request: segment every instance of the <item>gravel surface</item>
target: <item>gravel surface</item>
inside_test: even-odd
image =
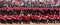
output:
[[[34,23],[26,24],[22,24],[24,23],[18,24],[1,24],[0,22],[0,25],[60,25],[60,23],[54,23],[42,24],[43,23],[39,24]]]

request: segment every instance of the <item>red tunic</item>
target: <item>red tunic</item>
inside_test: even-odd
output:
[[[42,18],[40,14],[39,19],[40,21]]]
[[[36,16],[32,18],[35,20],[39,20],[39,18],[40,17]]]
[[[60,20],[60,17],[55,17],[59,20]]]
[[[14,19],[10,16],[8,17],[7,18],[7,19],[12,20]]]
[[[21,17],[17,16],[19,17],[16,17],[16,20],[21,20]]]
[[[31,15],[30,18],[33,19],[34,15]]]
[[[17,19],[15,18],[19,16],[17,15],[13,15],[13,19]]]
[[[29,17],[23,17],[23,20],[29,20]]]
[[[55,19],[57,17],[53,16],[50,16],[49,19]]]
[[[48,14],[45,15],[48,16],[49,16],[49,12]]]
[[[21,20],[21,17],[17,15],[16,14],[13,18],[16,20]]]
[[[48,19],[44,16],[42,16],[43,21],[44,20],[46,20]]]
[[[0,16],[0,20],[2,18],[1,14]]]
[[[2,18],[1,16],[0,19]]]
[[[1,19],[5,21],[6,21],[6,17],[2,17]]]

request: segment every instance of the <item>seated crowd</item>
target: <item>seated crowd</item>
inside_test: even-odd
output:
[[[30,22],[35,23],[60,23],[60,21],[59,10],[53,9],[55,10],[49,10],[51,9],[45,10],[46,9],[40,10],[35,9],[37,10],[30,9],[32,10],[27,9],[29,10],[13,10],[9,11],[9,10],[0,11],[0,23],[12,23],[10,24],[15,23],[19,23],[20,25],[23,21],[23,23],[28,23],[29,25]]]
[[[0,7],[39,7],[50,8],[56,8],[56,7],[60,8],[60,1],[58,0],[0,0]]]

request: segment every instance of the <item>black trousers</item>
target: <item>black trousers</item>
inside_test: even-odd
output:
[[[40,21],[39,19],[39,23],[42,23],[41,19]]]
[[[55,19],[49,19],[49,23],[55,23]]]
[[[1,20],[0,18],[0,22],[1,24]]]
[[[21,24],[22,20],[15,20],[14,18],[13,22],[16,23],[17,23]]]
[[[7,19],[7,21],[6,22],[10,24],[12,24],[12,20]]]
[[[32,23],[38,23],[40,21],[38,20],[32,19]]]
[[[1,19],[1,23],[6,24],[6,21]]]
[[[34,23],[34,19],[30,20],[33,22],[31,23]]]
[[[55,20],[57,21],[55,22],[60,23],[60,20],[58,19]]]
[[[27,23],[30,24],[30,20],[23,20],[23,23]]]
[[[3,4],[0,4],[0,8],[4,7],[3,6]]]
[[[41,21],[40,19],[41,23],[47,23],[47,20],[41,19]]]

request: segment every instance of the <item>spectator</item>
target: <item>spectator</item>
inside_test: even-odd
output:
[[[3,0],[0,0],[0,8],[3,7]]]
[[[13,3],[17,0],[12,0],[12,4]]]
[[[15,6],[18,6],[16,7],[20,6],[20,2],[16,1],[15,2]]]
[[[43,2],[42,3],[46,2],[46,0],[39,0],[39,2]]]
[[[12,2],[11,6],[14,6],[16,0],[12,0]]]
[[[20,4],[20,6],[24,6],[24,4],[23,0],[18,0]]]
[[[58,0],[54,0],[55,4],[57,4]]]
[[[60,0],[58,0],[57,4],[56,5],[56,6],[60,6]]]
[[[2,6],[9,7],[11,6],[11,0],[4,0],[4,5]]]
[[[32,6],[36,5],[35,4],[35,0],[30,1],[32,2]]]
[[[30,0],[23,0],[24,4],[24,6],[28,6],[28,1]]]
[[[46,1],[47,0],[39,0],[39,4],[41,4],[39,6],[43,7],[45,5]]]

